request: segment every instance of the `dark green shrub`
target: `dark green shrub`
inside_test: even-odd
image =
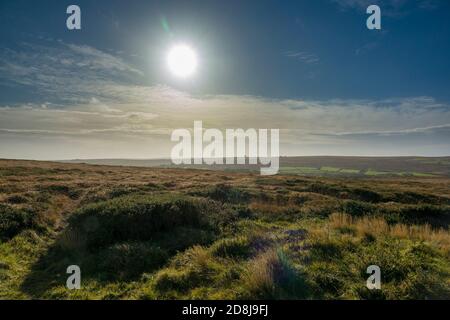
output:
[[[340,259],[342,256],[342,244],[337,242],[331,241],[332,240],[328,241],[320,242],[314,244],[311,248],[311,252],[310,253],[312,258],[315,259],[323,261],[327,261],[335,259]]]
[[[239,204],[241,205],[234,205],[232,206],[232,210],[234,210],[239,218],[247,219],[248,218],[253,218],[254,216],[254,214],[250,208],[246,205],[245,205]]]
[[[62,185],[56,184],[54,185],[48,185],[41,188],[42,191],[46,191],[52,194],[60,194],[65,195],[71,198],[72,199],[78,199],[81,194],[81,190],[73,189],[73,188],[66,185]]]
[[[450,199],[443,197],[430,194],[425,194],[409,191],[405,192],[397,192],[390,196],[388,200],[408,204],[432,204],[437,205],[441,204],[446,205],[450,205]]]
[[[108,191],[108,198],[114,198],[135,193],[140,191],[139,189],[130,187],[115,187],[117,188],[113,188],[109,193]]]
[[[21,209],[16,209],[9,206],[4,205],[0,204],[0,239],[4,240],[8,240],[12,238],[19,233],[24,230],[33,227],[35,223],[35,213],[33,212]]]
[[[28,198],[25,197],[21,195],[12,195],[7,198],[6,201],[11,204],[23,204],[28,202],[29,201]]]
[[[340,192],[345,191],[342,188],[335,186],[323,183],[313,183],[307,187],[304,191],[322,194],[326,195],[335,196],[339,194]]]
[[[358,216],[369,215],[373,214],[376,210],[376,208],[374,205],[360,201],[352,200],[347,200],[349,201],[344,201],[342,205],[342,210],[343,212],[353,216]]]
[[[206,195],[212,199],[226,203],[247,203],[250,199],[249,193],[238,188],[223,184],[215,185],[211,190],[208,190]]]
[[[367,189],[358,188],[350,190],[352,196],[356,197],[358,200],[375,203],[383,200],[382,196],[376,192]]]
[[[386,300],[386,295],[382,289],[380,290],[371,290],[366,287],[367,286],[362,286],[355,289],[358,298],[365,300]]]
[[[70,226],[78,230],[85,235],[86,242],[88,247],[107,246],[118,242],[131,241],[148,241],[153,239],[157,233],[170,231],[179,226],[187,226],[205,229],[218,230],[222,225],[226,224],[233,219],[233,213],[217,203],[211,201],[172,195],[154,197],[150,196],[126,196],[86,206],[70,217],[69,222]]]
[[[440,206],[432,205],[423,204],[419,205],[405,205],[398,208],[397,215],[391,216],[394,220],[398,215],[399,222],[414,224],[422,224],[427,223],[432,225],[436,227],[443,227],[447,228],[450,222],[450,206]],[[385,215],[388,222],[389,222],[389,215]]]

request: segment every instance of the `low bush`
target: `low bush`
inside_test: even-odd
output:
[[[351,197],[356,197],[358,200],[368,202],[374,203],[382,201],[383,199],[382,195],[376,192],[372,191],[368,189],[360,188],[355,188],[349,190]]]
[[[401,204],[397,205],[387,205],[380,207],[379,212],[384,216],[388,223],[396,223],[419,224],[424,224],[426,223],[436,227],[448,228],[450,221],[450,206],[446,205],[440,205],[420,204],[414,205]]]
[[[251,198],[249,193],[239,188],[228,185],[223,184],[219,184],[208,190],[207,189],[206,195],[212,199],[223,202],[236,204],[239,203],[247,203]]]
[[[212,201],[175,195],[165,196],[126,196],[86,206],[81,209],[69,218],[69,225],[83,235],[89,248],[94,248],[105,246],[124,241],[151,241],[157,233],[170,231],[179,226],[188,226],[203,229],[219,230],[221,226],[225,225],[234,219],[234,213],[221,205]]]
[[[60,194],[65,195],[71,198],[72,199],[77,199],[79,198],[81,194],[81,190],[78,190],[70,186],[58,184],[52,184],[50,185],[42,186],[40,191],[46,191],[50,193],[51,194]]]
[[[28,198],[25,197],[21,195],[12,195],[7,198],[6,201],[7,202],[11,204],[23,204],[29,202]]]
[[[357,216],[370,215],[376,212],[376,207],[373,205],[369,203],[364,202],[355,200],[347,200],[349,201],[344,201],[342,204],[342,211],[352,216]]]
[[[17,209],[7,205],[0,204],[0,239],[5,240],[9,240],[22,231],[27,229],[36,226],[36,215],[33,211],[24,209]]]

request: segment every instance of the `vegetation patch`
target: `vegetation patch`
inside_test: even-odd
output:
[[[189,226],[204,229],[216,230],[233,219],[233,212],[225,208],[220,204],[213,201],[191,198],[172,194],[161,196],[126,196],[86,206],[81,209],[69,218],[69,226],[77,232],[84,238],[88,247],[93,249],[124,241],[151,241],[158,232],[167,232],[178,226]]]
[[[7,205],[0,204],[0,239],[5,241],[12,238],[24,230],[33,228],[37,226],[36,213],[30,210],[21,209],[17,209]]]

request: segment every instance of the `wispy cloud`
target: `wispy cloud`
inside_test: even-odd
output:
[[[399,130],[375,131],[369,131],[341,132],[321,133],[321,135],[345,136],[385,136],[406,135],[416,133],[424,133],[445,132],[450,135],[450,123],[448,124],[433,126],[423,127]]]
[[[129,65],[117,57],[94,48],[84,45],[67,44],[60,41],[47,41],[47,44],[37,44],[23,43],[18,49],[0,48],[0,81],[12,85],[22,85],[43,93],[48,97],[62,100],[75,101],[84,100],[89,93],[98,94],[107,93],[109,86],[113,83],[137,83],[139,78],[144,75],[141,71]]]
[[[355,51],[355,55],[358,55],[363,54],[372,50],[373,50],[379,46],[379,43],[377,42],[370,42],[358,47]]]
[[[304,63],[311,64],[315,64],[319,62],[320,60],[318,56],[314,54],[302,51],[286,51],[284,54],[286,57],[295,59]]]
[[[119,146],[126,145],[121,157],[160,157],[169,155],[171,145],[170,132],[177,128],[191,128],[194,120],[203,120],[205,127],[224,128],[281,128],[282,154],[425,154],[431,146],[435,147],[434,152],[449,153],[450,123],[450,107],[427,97],[392,99],[384,101],[334,100],[323,101],[301,100],[277,100],[248,96],[194,96],[166,87],[147,87],[145,97],[139,87],[127,94],[137,94],[127,103],[104,104],[98,101],[87,104],[53,107],[31,106],[0,108],[0,133],[2,146],[0,156],[7,156],[13,141],[47,144],[51,150],[44,155],[51,158],[63,158],[78,157],[76,153],[81,151],[71,146],[84,146],[82,151],[88,157],[116,157]],[[117,148],[104,150],[100,147],[116,144]],[[94,141],[98,143],[98,147],[86,147]],[[34,149],[20,149],[22,153]],[[36,156],[33,152],[29,157]]]

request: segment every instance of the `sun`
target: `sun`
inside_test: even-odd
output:
[[[183,78],[189,77],[195,73],[197,66],[197,57],[195,51],[187,45],[177,45],[172,47],[168,55],[168,65],[171,72],[176,76]]]

